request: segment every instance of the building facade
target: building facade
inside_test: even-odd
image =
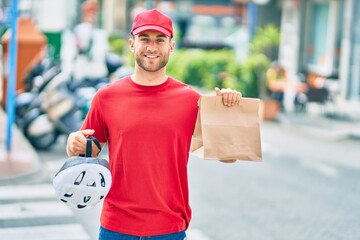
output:
[[[360,18],[358,17],[360,13],[360,1],[352,0],[281,0],[282,17],[281,24],[281,41],[279,53],[279,60],[293,78],[295,82],[297,73],[303,73],[311,84],[316,84],[316,79],[321,78],[330,79],[337,82],[340,99],[351,101],[360,101]]]

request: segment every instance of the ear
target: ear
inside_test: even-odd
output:
[[[172,54],[174,51],[176,43],[175,41],[171,40],[170,45],[170,53]]]
[[[128,43],[129,43],[129,47],[131,52],[134,52],[134,39],[133,38],[129,38]]]

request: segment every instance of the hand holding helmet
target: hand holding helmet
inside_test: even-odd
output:
[[[111,184],[111,174],[109,169],[108,160],[91,157],[92,149],[92,142],[94,142],[98,149],[101,150],[101,146],[97,139],[93,137],[89,137],[86,142],[86,152],[85,156],[77,156],[71,157],[67,160],[53,179],[53,183],[58,199],[62,201],[69,206],[76,209],[90,208],[93,207],[103,200],[109,191]]]

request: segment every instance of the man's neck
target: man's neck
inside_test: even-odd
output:
[[[148,86],[152,86],[159,85],[163,83],[167,80],[168,76],[165,73],[165,71],[150,72],[135,70],[134,74],[132,75],[131,76],[132,81],[140,85]]]

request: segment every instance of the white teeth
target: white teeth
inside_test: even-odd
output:
[[[148,58],[156,58],[158,56],[151,56],[147,55]]]

